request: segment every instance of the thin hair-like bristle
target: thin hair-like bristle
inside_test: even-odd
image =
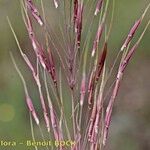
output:
[[[25,80],[18,67],[13,56],[11,52],[10,53],[11,58],[16,70],[18,73],[22,81],[24,87],[25,95],[25,100],[28,108],[32,115],[32,116],[34,119],[37,125],[39,125],[39,120],[36,112],[31,99],[28,92]]]

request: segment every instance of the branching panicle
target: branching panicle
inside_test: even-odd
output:
[[[39,98],[41,106],[41,111],[43,114],[43,119],[49,135],[52,130],[51,139],[58,141],[65,141],[66,137],[75,142],[70,148],[72,150],[103,150],[103,149],[107,142],[114,104],[116,99],[125,70],[134,53],[137,49],[150,23],[150,20],[144,29],[137,42],[135,42],[131,48],[130,45],[136,33],[143,22],[144,17],[149,9],[150,5],[149,3],[141,17],[137,20],[128,33],[113,65],[109,64],[109,54],[110,50],[113,50],[113,46],[109,47],[110,37],[113,21],[115,0],[102,0],[92,1],[75,0],[67,1],[52,0],[52,7],[55,7],[59,17],[54,18],[60,22],[54,26],[58,29],[56,33],[48,22],[49,21],[44,6],[45,1],[41,0],[42,16],[36,6],[36,2],[32,0],[25,0],[21,3],[22,9],[22,15],[28,34],[30,40],[31,48],[34,52],[36,59],[31,61],[27,54],[22,49],[16,34],[8,18],[8,21],[21,55],[32,75],[35,83],[38,89]],[[40,127],[39,119],[33,104],[30,94],[27,89],[26,83],[11,54],[11,56],[15,67],[23,83],[25,94],[25,99],[28,110],[36,124]],[[121,57],[115,78],[111,87],[107,89],[109,85],[108,82],[114,70],[120,57]],[[40,41],[35,31],[36,30],[33,23],[33,18],[38,25],[38,28],[42,29],[41,37],[42,41]],[[65,150],[65,146],[58,146],[57,149],[61,150]],[[93,28],[96,27],[96,31],[93,38]],[[108,95],[109,97],[109,101],[104,101]],[[106,16],[112,13],[111,18]],[[113,5],[108,9],[109,4]],[[109,65],[114,67],[109,69]],[[88,10],[89,15],[85,14]],[[65,110],[68,106],[70,109]],[[63,98],[67,95],[67,99]],[[97,18],[99,14],[99,21]],[[89,25],[85,23],[91,23]]]

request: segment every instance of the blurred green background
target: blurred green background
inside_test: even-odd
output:
[[[139,47],[127,69],[117,98],[113,115],[113,120],[111,126],[109,139],[108,145],[105,149],[112,150],[150,150],[150,29],[149,27]],[[10,59],[9,51],[12,51],[15,57],[17,62],[21,68],[23,73],[25,76],[28,84],[32,79],[29,75],[26,66],[21,59],[19,53],[18,49],[13,36],[8,25],[6,18],[8,15],[16,32],[19,40],[23,48],[29,47],[28,36],[25,29],[21,15],[20,4],[18,0],[0,0],[0,140],[16,140],[20,141],[27,139],[31,139],[30,125],[29,121],[29,117],[24,100],[24,96],[23,87],[20,79],[14,68]],[[140,16],[150,0],[116,0],[115,13],[114,22],[109,46],[111,59],[114,59],[116,54],[120,47],[131,26],[134,22]],[[135,39],[139,36],[150,17],[150,11],[149,11],[136,35]],[[34,85],[30,85],[29,89],[32,96],[35,101],[37,95],[34,93],[38,92],[34,89]],[[46,4],[50,9],[49,13],[52,13],[52,1]],[[55,18],[51,21],[55,24]],[[18,147],[18,150],[21,148],[23,147]],[[38,108],[38,102],[37,105]]]

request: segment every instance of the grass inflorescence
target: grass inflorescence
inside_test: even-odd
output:
[[[49,1],[56,10],[58,14],[55,19],[59,22],[59,28],[58,33],[54,33],[48,20],[47,13],[44,6],[45,1],[41,0],[39,5],[37,7],[37,2],[33,0],[20,0],[22,17],[27,31],[29,40],[35,55],[36,59],[31,61],[29,57],[24,52],[21,47],[18,39],[9,19],[8,22],[12,31],[19,49],[21,56],[30,70],[38,90],[39,96],[39,101],[41,105],[41,111],[47,132],[51,134],[50,138],[57,141],[62,141],[66,139],[74,141],[77,143],[68,149],[74,150],[102,150],[107,143],[108,134],[111,122],[113,108],[124,73],[128,64],[138,47],[143,36],[150,23],[149,20],[137,42],[132,42],[135,35],[138,31],[149,8],[150,4],[148,5],[139,18],[132,26],[119,49],[118,54],[113,64],[109,64],[108,63],[108,54],[113,48],[109,48],[109,38],[111,33],[115,11],[115,0],[98,0],[94,1],[88,0],[77,0],[63,1],[57,0]],[[30,96],[30,91],[28,91],[27,84],[11,52],[11,57],[14,65],[23,82],[25,94],[25,99],[31,118],[32,136],[35,141],[33,124],[34,122],[38,125],[44,141],[43,133],[41,128],[42,120],[38,118],[38,114]],[[111,87],[108,90],[107,84],[111,78],[112,73],[115,67],[118,67],[118,71]],[[36,23],[41,30],[42,41],[39,40],[36,32],[35,25]],[[62,145],[55,149],[65,149]],[[66,111],[66,107],[71,108],[71,111]],[[65,93],[67,93],[67,99],[64,98]],[[106,97],[109,97],[109,101],[106,101]],[[96,31],[92,30],[96,26]],[[107,17],[111,13],[111,17]],[[34,60],[35,64],[31,64]],[[111,65],[111,68],[107,67]],[[36,146],[35,149],[39,149]]]

